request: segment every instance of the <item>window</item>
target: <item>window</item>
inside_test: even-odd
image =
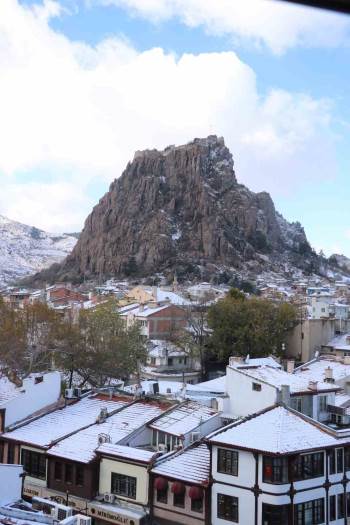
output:
[[[62,480],[62,463],[56,461],[54,467],[54,476],[55,480],[60,481]]]
[[[15,455],[15,445],[14,443],[8,442],[8,446],[7,461],[8,464],[13,464],[16,462],[14,461]]]
[[[76,485],[79,486],[83,486],[84,484],[84,469],[83,465],[77,465],[76,468]]]
[[[166,487],[163,489],[158,489],[157,492],[157,500],[158,502],[167,504],[168,498],[168,488]]]
[[[262,525],[284,525],[288,523],[288,515],[289,505],[272,505],[262,503]]]
[[[330,454],[330,474],[342,473],[344,469],[344,450],[343,448],[339,448],[337,449],[333,449]]]
[[[350,517],[350,493],[347,493],[346,496],[346,512],[348,517]]]
[[[326,412],[327,410],[327,396],[322,396],[318,398],[319,406],[319,411],[322,412]]]
[[[331,495],[329,499],[329,520],[331,521],[335,521],[336,519],[336,497],[335,495]]]
[[[191,502],[191,510],[195,512],[202,512],[203,510],[203,498],[199,498],[201,499],[192,499]]]
[[[4,461],[4,442],[2,441],[0,441],[0,463],[3,463]]]
[[[300,397],[292,397],[291,400],[291,407],[295,410],[299,412],[302,412],[302,407],[303,403],[302,402],[302,398]]]
[[[344,493],[342,493],[337,495],[337,506],[338,514],[337,518],[339,519],[344,518],[345,512],[345,502]]]
[[[35,380],[35,384],[39,384],[43,382],[43,376],[36,376],[34,382]]]
[[[288,482],[288,462],[287,458],[279,457],[263,456],[263,481],[267,483],[275,483],[275,484]]]
[[[180,492],[182,493],[174,493],[173,498],[173,504],[174,506],[184,508],[185,504],[185,492]]]
[[[238,523],[238,497],[231,496],[224,494],[218,494],[217,499],[217,514],[218,518],[233,522]]]
[[[218,472],[236,476],[238,476],[238,452],[236,451],[226,449],[222,449],[218,448],[218,457],[217,468]]]
[[[321,453],[317,453],[302,455],[298,457],[294,464],[294,480],[302,480],[314,478],[319,477],[324,475],[324,452],[319,452]]]
[[[28,450],[22,448],[21,457],[21,463],[23,466],[25,471],[29,476],[38,478],[42,479],[46,479],[46,460],[43,454]]]
[[[350,470],[350,447],[346,447],[344,450],[345,469],[346,471]]]
[[[168,359],[168,366],[173,366],[173,359],[174,358],[170,357]]]
[[[111,480],[111,492],[118,495],[133,499],[136,499],[136,483],[137,481],[135,477],[128,476],[116,473],[112,473]]]
[[[65,467],[65,482],[68,483],[72,483],[73,481],[73,468],[71,464],[66,464]]]
[[[257,391],[261,391],[262,387],[261,384],[253,382],[252,385],[252,390]]]
[[[319,499],[306,502],[295,505],[295,525],[318,525],[324,523],[324,498]]]

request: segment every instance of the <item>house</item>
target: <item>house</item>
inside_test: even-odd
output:
[[[142,377],[146,379],[152,379],[156,381],[180,381],[192,384],[198,382],[200,371],[200,365],[199,361],[193,358],[186,350],[179,347],[170,341],[162,340],[150,340],[148,343],[148,354],[147,365],[142,367],[141,372]]]
[[[144,304],[134,303],[130,305],[122,307],[118,310],[122,319],[124,319],[127,326],[131,326],[135,323],[139,324],[143,336],[148,339],[166,339],[179,330],[183,329],[187,323],[185,310],[181,307],[167,303],[163,304],[153,303]]]
[[[173,291],[160,288],[156,286],[151,287],[143,286],[138,286],[131,289],[125,296],[131,300],[132,300],[141,304],[146,304],[150,302],[160,303],[161,302],[167,302],[179,306],[187,306],[191,304],[191,302]]]
[[[211,498],[211,524],[216,525],[225,525],[231,523],[246,525],[284,525],[288,524],[307,525],[343,525],[350,513],[350,434],[340,439],[321,424],[285,406],[280,405],[271,407],[252,415],[217,432],[208,439],[211,452],[212,493]]]
[[[61,394],[61,378],[59,372],[51,372],[47,373],[34,373],[30,375],[22,381],[18,380],[14,383],[5,375],[0,376],[0,433],[5,431],[7,428],[37,412],[58,402]]]
[[[148,425],[152,432],[152,445],[155,450],[170,452],[180,446],[185,447],[196,441],[202,437],[222,426],[220,412],[195,401],[188,400],[176,406],[171,410],[160,416]]]
[[[137,516],[137,522],[148,519],[149,497],[150,493],[149,478],[149,471],[159,454],[152,451],[109,443],[104,443],[96,450],[99,457],[100,470],[99,473],[99,494],[103,499],[102,506],[100,499],[92,501],[88,504],[90,514],[97,518],[100,512],[104,513],[108,515],[112,513],[111,522],[116,522],[115,516],[127,517],[132,513]]]
[[[350,356],[350,333],[342,333],[344,334],[339,334],[329,340],[326,344],[322,345],[321,351],[324,353],[334,355],[340,360],[346,357],[346,356]]]
[[[284,403],[317,420],[327,420],[329,416],[327,405],[333,401],[335,394],[342,388],[330,382],[313,380],[300,374],[288,373],[279,367],[264,364],[257,366],[248,361],[243,361],[238,358],[231,358],[226,371],[226,390],[228,397],[226,411],[236,417],[243,417],[264,409],[283,400]]]
[[[151,522],[158,525],[167,525],[171,523],[194,525],[210,524],[210,454],[209,447],[204,443],[197,443],[185,449],[158,459],[155,465],[151,470],[151,478],[153,499],[151,509]]]
[[[100,414],[102,409],[108,413],[131,403],[133,398],[121,397],[114,397],[110,400],[108,396],[93,394],[74,401],[73,403],[59,408],[55,407],[45,413],[23,422],[0,436],[0,462],[9,464],[20,463],[24,466],[26,473],[24,488],[24,494],[29,497],[37,496],[43,497],[48,486],[48,468],[47,451],[55,444],[67,436],[75,433],[82,428],[95,424]]]

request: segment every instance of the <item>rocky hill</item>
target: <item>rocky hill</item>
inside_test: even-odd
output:
[[[0,286],[8,284],[49,266],[56,262],[62,261],[73,249],[76,243],[76,238],[70,236],[65,234],[59,235],[50,234],[36,228],[12,221],[0,215]]]
[[[317,265],[317,257],[311,249],[300,223],[290,224],[276,211],[271,196],[267,192],[254,193],[237,181],[234,170],[232,156],[221,137],[209,136],[178,147],[170,146],[163,151],[149,150],[137,152],[121,176],[112,183],[109,190],[94,208],[86,220],[84,228],[73,251],[63,262],[37,277],[47,280],[63,279],[76,280],[93,277],[124,276],[149,276],[160,272],[170,277],[176,272],[178,277],[194,277],[209,278],[214,274],[248,271],[255,273],[265,270],[288,272],[296,268],[312,272]]]

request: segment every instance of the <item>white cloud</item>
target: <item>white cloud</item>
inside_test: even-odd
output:
[[[90,210],[89,184],[96,180],[108,182],[119,175],[136,150],[178,144],[212,133],[223,135],[236,160],[238,179],[255,189],[271,191],[274,196],[299,186],[308,177],[321,178],[334,171],[332,137],[329,127],[331,107],[329,102],[275,89],[262,98],[258,93],[254,71],[239,59],[234,52],[187,54],[177,57],[158,48],[139,53],[125,42],[119,39],[104,40],[95,48],[86,44],[73,42],[49,28],[48,18],[60,14],[60,5],[49,0],[42,8],[24,8],[15,0],[0,0],[0,177],[2,185],[0,212],[46,229],[76,229]],[[57,180],[33,183],[33,173],[40,172],[40,182],[45,172],[55,175]]]
[[[134,15],[143,17],[156,23],[175,18],[190,27],[202,27],[209,33],[215,35],[227,35],[244,42],[251,41],[258,46],[264,45],[271,49],[274,53],[279,54],[294,46],[319,47],[334,47],[349,41],[349,35],[350,21],[344,16],[299,6],[292,5],[274,0],[102,0],[86,0],[91,4],[113,5],[127,9]]]

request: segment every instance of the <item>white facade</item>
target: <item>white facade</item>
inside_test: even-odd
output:
[[[21,499],[22,477],[23,471],[23,467],[20,465],[14,465],[0,464],[0,505],[6,505],[12,503]]]
[[[48,406],[57,402],[60,397],[61,391],[61,377],[59,372],[52,372],[43,374],[34,374],[23,380],[23,387],[16,388],[7,399],[0,403],[0,409],[5,409],[5,420],[3,426],[6,428],[24,419],[30,415]]]

